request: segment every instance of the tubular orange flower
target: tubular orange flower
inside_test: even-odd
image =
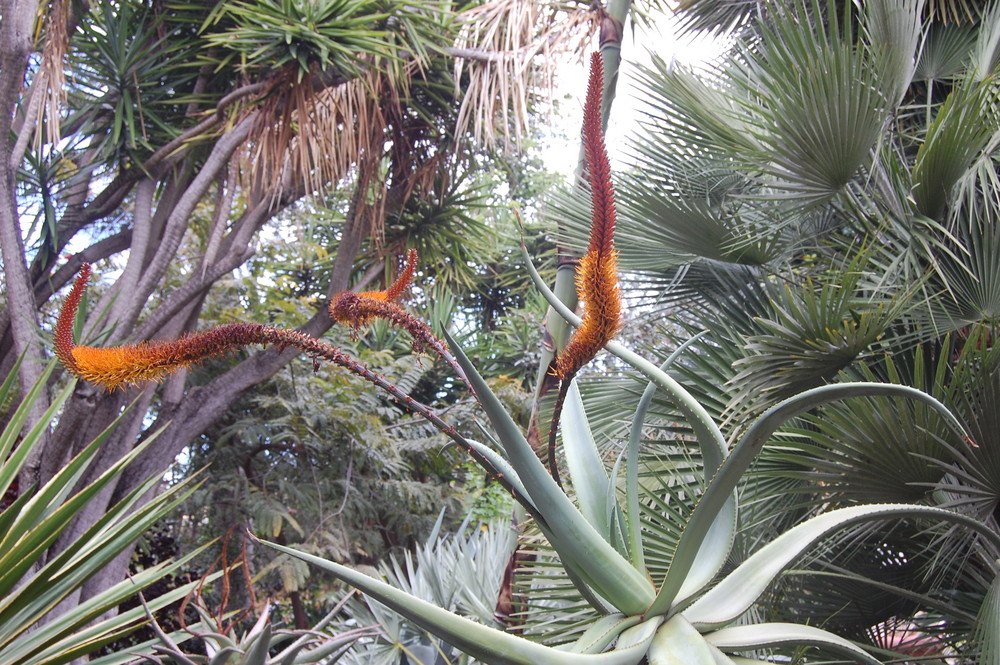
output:
[[[348,291],[344,291],[334,298],[329,307],[330,316],[336,321],[356,329],[368,324],[375,318],[393,318],[391,313],[402,310],[396,303],[405,294],[411,283],[416,269],[418,256],[415,249],[410,249],[407,254],[407,260],[404,268],[397,278],[386,290],[365,292],[358,294]]]
[[[105,348],[74,345],[72,334],[72,324],[91,271],[89,264],[84,264],[64,304],[57,323],[55,337],[55,353],[65,367],[81,378],[112,390],[153,380],[160,380],[173,371],[211,357],[254,344],[274,344],[280,347],[296,347],[315,357],[321,357],[363,375],[368,371],[341,351],[303,333],[253,323],[238,323],[225,325],[170,341],[148,342]]]
[[[614,234],[616,222],[615,198],[611,178],[610,164],[602,132],[600,111],[603,80],[603,63],[601,53],[593,53],[587,97],[584,112],[583,138],[587,172],[591,186],[592,208],[592,225],[588,250],[579,262],[576,278],[578,297],[584,304],[582,323],[574,332],[556,363],[555,373],[562,380],[568,380],[584,365],[591,360],[620,329],[622,324],[621,301],[617,273],[617,251],[614,246]]]
[[[257,324],[237,323],[222,326],[169,341],[149,342],[106,348],[79,346],[72,349],[74,365],[71,369],[82,378],[112,390],[121,387],[140,384],[152,380],[161,380],[170,373],[205,359],[253,344],[290,344],[282,340],[277,329]],[[280,331],[287,334],[294,331]]]
[[[358,293],[344,291],[334,297],[329,308],[331,318],[356,330],[369,323],[376,318],[382,318],[410,333],[412,340],[413,350],[418,353],[430,349],[451,365],[461,379],[468,385],[464,371],[442,341],[434,334],[428,325],[399,305],[397,301],[403,296],[410,285],[416,269],[418,257],[416,249],[409,249],[404,269],[387,290]]]

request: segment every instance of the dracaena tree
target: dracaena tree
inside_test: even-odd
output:
[[[578,632],[557,631],[552,646],[462,617],[349,567],[274,543],[269,546],[324,569],[471,657],[490,664],[583,663],[649,664],[758,663],[787,659],[787,650],[813,646],[863,664],[882,661],[850,640],[808,622],[754,620],[767,611],[757,604],[780,575],[830,536],[867,525],[907,521],[927,522],[959,530],[984,544],[976,556],[985,578],[974,585],[975,621],[959,644],[964,656],[995,663],[1000,623],[996,602],[1000,587],[1000,570],[982,554],[1000,549],[1000,536],[987,523],[964,513],[929,504],[859,502],[847,507],[828,507],[826,487],[813,486],[812,509],[761,535],[757,509],[750,503],[751,524],[740,525],[740,484],[763,449],[787,422],[831,403],[869,398],[890,398],[912,402],[934,414],[950,432],[971,447],[978,447],[961,422],[934,397],[908,386],[875,382],[843,382],[800,391],[774,404],[735,433],[731,448],[714,416],[666,371],[674,356],[660,367],[613,341],[620,326],[614,196],[600,124],[602,56],[593,57],[584,128],[592,206],[591,245],[578,271],[579,295],[585,306],[579,318],[553,295],[527,261],[533,280],[555,309],[576,328],[566,348],[572,350],[560,379],[570,383],[553,426],[561,428],[567,483],[546,466],[457,342],[440,340],[397,301],[414,270],[408,269],[386,290],[340,294],[330,304],[331,317],[354,328],[382,318],[409,332],[415,345],[441,356],[474,393],[491,426],[485,443],[469,439],[433,411],[338,348],[302,333],[258,324],[234,324],[159,343],[99,348],[75,343],[70,325],[89,275],[79,276],[56,329],[59,358],[68,369],[91,382],[110,386],[153,379],[200,360],[249,344],[291,345],[364,378],[439,428],[503,485],[522,506],[552,549],[547,582],[532,588],[526,603],[551,604],[553,583],[569,583],[579,600],[573,612]],[[620,414],[631,418],[630,438],[610,468],[594,440],[573,375],[606,349],[650,381],[637,409]],[[673,439],[674,463],[663,463],[653,476],[642,477],[641,441],[651,396],[659,390],[669,397],[692,436]],[[733,547],[755,533],[761,540],[734,568],[727,568]]]
[[[484,222],[474,176],[503,140],[525,130],[530,106],[523,102],[551,70],[550,54],[586,37],[592,15],[590,7],[513,2],[475,3],[282,0],[251,2],[7,0],[0,7],[1,134],[7,148],[0,171],[0,242],[4,271],[0,332],[0,368],[9,369],[21,354],[20,383],[25,392],[36,382],[49,352],[38,333],[52,324],[49,301],[86,263],[107,261],[99,300],[76,325],[81,333],[111,344],[173,337],[198,328],[211,293],[256,253],[264,229],[280,226],[280,218],[318,216],[324,201],[336,200],[336,218],[327,235],[330,260],[310,294],[319,305],[294,323],[306,335],[318,335],[333,325],[324,304],[334,293],[393,271],[391,256],[415,245],[454,281],[468,280],[468,266],[484,260]],[[66,404],[59,423],[22,468],[21,487],[48,480],[77,450],[119,416],[124,403],[139,401],[109,438],[90,472],[94,475],[161,426],[163,436],[137,459],[137,474],[126,474],[96,497],[72,532],[84,530],[139,478],[162,470],[242,395],[289,363],[300,352],[285,344],[233,362],[201,386],[182,371],[161,384],[108,392],[81,385]],[[125,573],[123,564],[106,567],[86,585],[96,590]],[[446,264],[444,257],[455,250],[461,258]],[[39,420],[47,399],[36,401]]]

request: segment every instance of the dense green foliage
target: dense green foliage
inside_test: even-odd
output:
[[[160,525],[182,560],[135,573],[144,584],[180,564],[207,574],[219,550],[246,566],[229,588],[201,590],[201,643],[157,636],[178,663],[196,651],[232,648],[247,665],[299,654],[354,663],[675,663],[818,662],[835,652],[859,662],[914,659],[1000,664],[1000,544],[999,350],[995,343],[1000,305],[1000,73],[1000,3],[917,1],[683,2],[680,21],[690,29],[730,33],[729,50],[699,69],[655,57],[635,84],[644,115],[616,181],[620,210],[617,244],[630,311],[614,360],[603,354],[569,393],[557,455],[566,486],[551,481],[535,438],[547,425],[528,393],[549,369],[540,323],[554,242],[533,222],[520,253],[510,200],[547,214],[566,246],[583,248],[593,217],[580,187],[555,197],[533,157],[502,157],[490,139],[530,136],[523,128],[548,46],[571,42],[590,13],[569,4],[286,0],[213,3],[54,0],[38,9],[38,45],[21,53],[5,31],[0,76],[11,165],[4,159],[0,230],[5,276],[0,315],[0,368],[18,373],[26,406],[4,411],[4,439],[13,442],[24,422],[56,423],[0,450],[0,477],[12,488],[0,516],[0,540],[17,540],[32,527],[13,510],[43,500],[59,522],[22,563],[72,564],[69,573],[1,595],[0,618],[36,588],[40,599],[0,643],[24,662],[62,662],[101,646],[142,614],[137,606],[97,629],[71,623],[63,607],[85,607],[89,618],[120,599],[128,542],[186,490],[179,516]],[[230,354],[173,374],[163,385],[107,394],[42,372],[51,299],[85,261],[103,275],[76,327],[77,340],[99,346],[166,338],[229,321],[264,322],[326,338],[399,387],[395,400],[341,369],[276,349]],[[331,329],[325,306],[338,290],[385,287],[408,248],[418,249],[422,264],[406,306],[452,343],[478,399],[471,397],[451,364],[414,349],[411,337],[381,320],[359,331]],[[116,527],[108,521],[144,493],[176,458],[172,488]],[[96,525],[128,532],[89,561],[71,554]],[[401,406],[403,392],[457,427],[444,434]],[[53,642],[39,653],[24,629],[47,613]],[[39,3],[3,0],[1,31]],[[522,525],[514,552],[504,525],[514,495]],[[248,530],[275,547],[235,536],[185,559],[215,537]],[[270,627],[272,620],[323,632],[296,639]],[[270,604],[233,623],[223,613],[256,600]],[[597,15],[605,40],[620,7]],[[337,577],[371,594],[346,598]],[[146,636],[112,647],[111,662]],[[18,566],[4,578],[13,590],[26,570]],[[546,268],[538,285],[529,280],[530,263]],[[199,472],[212,482],[185,490]],[[13,377],[0,400],[14,400]]]

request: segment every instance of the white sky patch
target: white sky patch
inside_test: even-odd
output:
[[[665,60],[693,66],[708,62],[719,56],[726,45],[724,39],[705,35],[681,35],[674,14],[665,14],[650,28],[630,23],[626,28],[622,46],[622,61],[616,95],[612,108],[606,136],[606,141],[613,169],[621,168],[623,151],[628,135],[636,127],[639,116],[634,77],[639,65],[651,65],[653,53]],[[569,63],[561,69],[553,99],[560,100],[561,112],[555,116],[562,127],[551,134],[542,149],[544,161],[548,168],[569,178],[573,175],[580,146],[579,137],[587,86],[588,64],[584,63]]]

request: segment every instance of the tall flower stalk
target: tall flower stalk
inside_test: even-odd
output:
[[[583,139],[586,158],[586,171],[591,190],[592,222],[588,250],[579,263],[576,275],[577,296],[585,304],[581,325],[576,328],[556,362],[556,374],[563,381],[568,381],[614,337],[623,325],[617,263],[618,254],[614,244],[616,221],[615,195],[611,179],[611,169],[601,124],[601,101],[603,82],[603,61],[599,52],[592,55],[587,97],[584,112]]]
[[[604,139],[601,110],[603,82],[603,59],[598,51],[592,55],[587,97],[584,110],[583,135],[586,174],[591,188],[592,222],[588,250],[579,262],[576,273],[577,298],[584,304],[582,323],[575,329],[563,351],[556,358],[554,373],[561,381],[554,407],[548,442],[548,459],[550,471],[558,482],[559,474],[555,451],[559,422],[569,386],[578,371],[595,357],[622,327],[621,301],[614,236],[616,223],[616,206],[609,159]]]

